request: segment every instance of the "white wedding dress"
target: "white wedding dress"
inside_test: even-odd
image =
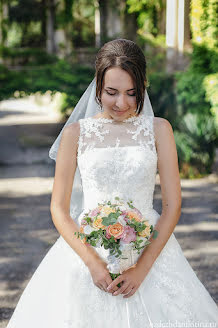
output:
[[[166,327],[174,327],[170,323],[177,327],[216,327],[218,323],[218,307],[204,286],[200,281],[185,257],[173,233],[170,237],[148,274],[134,295],[124,299],[122,294],[115,296],[100,289],[93,283],[91,275],[87,267],[77,254],[61,236],[57,240],[43,259],[27,285],[6,328],[135,328]],[[153,127],[153,117],[141,115],[129,118],[120,122],[104,118],[88,118],[80,119],[80,135],[78,143],[78,167],[81,175],[84,197],[83,212],[76,217],[71,213],[71,217],[78,223],[83,213],[105,200],[112,200],[117,196],[123,199],[132,199],[133,203],[143,214],[148,221],[155,226],[160,216],[153,208],[153,196],[157,166],[157,157]]]

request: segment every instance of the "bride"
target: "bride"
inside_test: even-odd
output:
[[[147,92],[146,62],[143,52],[134,42],[124,39],[117,39],[106,43],[98,52],[95,63],[96,69],[95,77],[81,98],[50,151],[50,157],[56,160],[56,167],[50,208],[53,222],[60,236],[45,256],[30,280],[23,293],[8,324],[7,328],[99,328],[103,327],[126,328],[171,327],[215,327],[218,323],[218,309],[213,299],[198,278],[185,257],[180,246],[173,233],[181,213],[181,190],[176,147],[171,124],[165,119],[154,116]],[[79,231],[82,216],[88,210],[94,209],[102,201],[112,201],[117,197],[127,200],[132,199],[135,205],[158,233],[158,238],[150,238],[151,243],[137,258],[129,251],[127,258],[128,265],[122,270],[117,278],[112,280],[108,268],[108,264],[99,249],[91,247],[76,237],[74,233]],[[162,200],[162,213],[157,213],[153,207],[153,196],[157,167],[160,177]]]

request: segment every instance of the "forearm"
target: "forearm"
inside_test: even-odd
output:
[[[145,248],[137,262],[137,267],[138,269],[143,271],[148,272],[166,244],[171,235],[172,234],[179,219],[181,212],[180,208],[179,208],[167,213],[162,213],[157,223],[154,227],[155,228],[153,229],[158,231],[158,235],[156,239],[151,238],[148,240],[152,243],[146,248]]]
[[[94,249],[93,247],[88,246],[81,242],[81,239],[76,236],[78,235],[73,233],[78,232],[79,232],[79,228],[75,221],[69,216],[71,215],[67,215],[65,211],[60,208],[51,209],[51,214],[53,222],[56,228],[60,234],[64,239],[77,254],[78,254],[85,264],[85,265],[89,267],[93,262],[94,260],[99,258],[98,254],[97,253]]]

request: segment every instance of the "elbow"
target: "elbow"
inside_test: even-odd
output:
[[[181,215],[181,205],[179,206],[178,207],[176,211],[178,218],[179,219]]]
[[[55,205],[51,202],[50,207],[50,212],[52,220],[54,221],[54,219],[56,211]]]
[[[51,217],[53,222],[57,220],[57,218],[62,216],[63,211],[61,207],[57,204],[53,202],[52,201],[50,205],[50,209]]]
[[[56,205],[54,201],[51,201],[50,204],[50,212],[52,216],[53,216],[56,210]]]
[[[181,215],[181,201],[177,201],[179,202],[172,203],[168,205],[164,205],[162,208],[162,213],[164,216],[173,218],[177,221],[178,221]]]
[[[58,220],[63,220],[63,218],[67,217],[69,213],[69,210],[60,203],[59,202],[51,201],[50,205],[50,209],[51,217],[54,223]]]
[[[177,219],[177,223],[179,219],[180,219],[181,213],[182,204],[181,203],[181,199],[176,205],[174,209],[174,214]]]

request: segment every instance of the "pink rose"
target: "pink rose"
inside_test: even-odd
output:
[[[141,212],[136,208],[134,208],[134,212],[137,213],[137,214],[142,220],[143,217]]]
[[[124,209],[121,214],[126,222],[128,221],[128,217],[126,217],[128,213],[128,211],[124,211]]]
[[[136,239],[136,233],[134,229],[134,228],[131,227],[127,225],[124,227],[124,231],[121,239],[124,243],[130,243],[131,241],[135,241]]]
[[[94,209],[89,212],[89,216],[93,217],[98,216],[96,215],[100,213],[100,209],[98,207]]]

